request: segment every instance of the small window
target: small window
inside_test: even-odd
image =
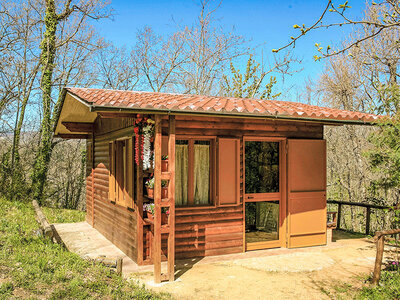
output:
[[[279,142],[251,141],[245,141],[245,190],[246,194],[265,193],[274,193],[279,192]]]
[[[126,191],[127,187],[127,143],[126,139],[121,141],[115,141],[109,144],[109,162],[110,166],[109,175],[109,200],[116,202],[118,204],[126,206],[127,198],[126,200],[127,195]]]
[[[213,163],[212,156],[212,151],[213,141],[211,140],[183,139],[185,140],[176,140],[176,163],[175,170],[176,174],[175,187],[176,191],[175,198],[175,202],[177,206],[203,206],[210,205],[212,202],[211,198],[212,192],[212,184],[211,171]]]

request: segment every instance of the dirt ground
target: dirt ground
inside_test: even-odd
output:
[[[242,259],[229,259],[229,255],[223,262],[217,260],[204,263],[188,264],[184,266],[177,267],[177,280],[173,283],[163,283],[159,285],[155,285],[152,280],[152,273],[130,275],[134,280],[138,280],[156,291],[170,292],[176,299],[329,299],[339,297],[348,298],[364,284],[367,276],[372,272],[375,258],[375,246],[372,240],[357,238],[339,232],[334,234],[336,241],[329,246],[323,247],[314,247],[288,253],[276,251],[272,255],[264,252],[258,256],[249,257],[244,255]]]

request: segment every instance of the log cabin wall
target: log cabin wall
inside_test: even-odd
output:
[[[243,136],[274,137],[317,139],[323,139],[323,125],[304,122],[227,118],[196,117],[188,116],[176,116],[176,129],[177,139],[181,136],[213,136],[219,138],[235,138],[240,140],[240,199],[239,204],[221,207],[216,203],[216,199],[212,199],[215,205],[207,207],[176,208],[176,258],[186,258],[242,252],[244,248],[243,207],[243,178],[244,174],[243,165]],[[134,118],[98,118],[95,123],[94,144],[90,138],[88,144],[88,151],[93,152],[93,174],[89,163],[87,170],[87,221],[136,262],[138,251],[143,251],[144,264],[151,264],[151,237],[150,226],[143,226],[143,245],[137,245],[137,216],[134,210],[134,202],[130,205],[131,209],[114,203],[109,200],[109,143],[120,138],[132,137]],[[163,120],[163,134],[167,135],[168,129],[167,116]],[[163,253],[166,253],[166,239],[163,238]],[[95,191],[92,195],[92,185]]]
[[[276,137],[315,139],[323,139],[323,125],[303,122],[260,120],[225,118],[176,116],[176,133],[178,141],[180,135],[189,136],[215,136],[219,138],[240,138],[240,204],[223,207],[217,205],[208,207],[176,208],[176,237],[175,242],[176,258],[188,258],[244,252],[243,199],[244,195],[243,178],[244,174],[243,165],[243,136]],[[151,238],[150,227],[146,226],[143,231],[144,237],[143,255],[145,264],[151,263]],[[163,131],[167,132],[167,118],[163,119]],[[163,254],[166,254],[166,239],[163,238]]]
[[[98,118],[95,123],[93,158],[93,184],[94,188],[93,199],[94,205],[92,206],[92,187],[90,172],[87,178],[86,198],[87,216],[88,222],[127,255],[135,261],[137,260],[137,239],[136,235],[137,219],[136,212],[133,208],[133,203],[127,204],[127,206],[121,206],[109,200],[109,143],[117,139],[133,137],[133,118],[105,119]],[[91,141],[89,139],[88,144],[88,150],[90,150]],[[90,165],[87,169],[89,173]],[[93,217],[93,224],[91,221]]]

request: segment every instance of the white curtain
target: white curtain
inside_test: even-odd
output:
[[[175,177],[175,204],[178,206],[183,206],[187,205],[188,191],[188,145],[176,145],[175,148]]]
[[[210,158],[210,154],[209,150],[210,146],[208,145],[195,144],[194,147],[194,201],[195,205],[205,205],[209,203],[209,194]]]

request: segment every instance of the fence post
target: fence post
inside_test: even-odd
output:
[[[366,232],[365,230],[366,235],[369,235],[370,233],[370,219],[371,209],[372,208],[368,207],[366,209]]]
[[[337,222],[337,229],[340,229],[341,218],[342,204],[339,203],[338,206]]]
[[[382,262],[383,258],[384,246],[384,242],[385,238],[384,235],[380,235],[378,238],[376,243],[377,247],[376,258],[372,282],[373,285],[377,285],[378,284],[380,279]]]

